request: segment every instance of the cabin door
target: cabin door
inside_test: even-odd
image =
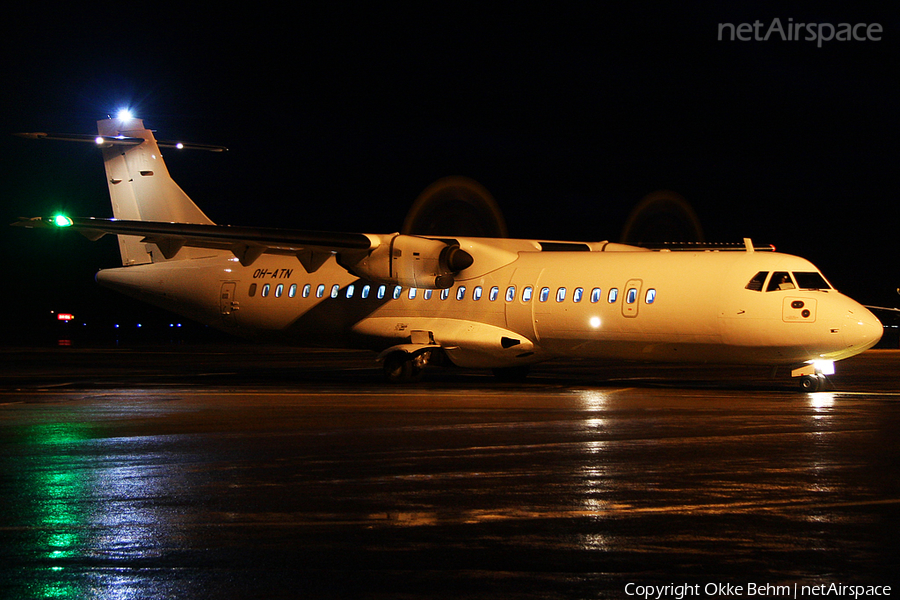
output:
[[[536,288],[543,269],[521,269],[515,269],[507,288],[500,290],[500,300],[505,301],[507,328],[533,341],[537,340],[533,310],[535,305],[534,291]],[[507,294],[514,296],[510,299]]]

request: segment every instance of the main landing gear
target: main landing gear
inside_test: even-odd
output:
[[[388,354],[383,361],[383,372],[386,379],[392,383],[405,383],[419,381],[422,377],[424,368],[431,356],[431,352],[429,351],[412,354],[406,352],[399,351]]]
[[[383,357],[383,373],[387,381],[391,383],[411,383],[421,380],[426,365],[431,364],[449,366],[451,364],[437,346],[428,349],[411,352],[403,350],[395,350],[390,352]],[[530,370],[529,364],[511,367],[497,368],[493,369],[493,375],[498,382],[511,383],[524,381]]]

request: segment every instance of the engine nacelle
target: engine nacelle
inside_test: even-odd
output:
[[[350,264],[341,264],[353,274],[376,282],[425,289],[445,289],[453,286],[456,274],[472,265],[473,259],[469,253],[461,249],[458,244],[415,236],[398,234],[391,237],[389,241],[381,244],[364,257]]]

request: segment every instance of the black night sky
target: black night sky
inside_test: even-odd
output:
[[[99,153],[88,145],[30,142],[7,135],[19,131],[93,133],[97,121],[126,103],[162,138],[227,145],[228,154],[167,154],[172,175],[213,220],[220,223],[350,231],[397,231],[412,202],[427,185],[445,175],[465,175],[482,183],[500,203],[513,237],[617,241],[629,212],[644,195],[663,188],[683,194],[700,217],[707,240],[737,242],[746,237],[813,260],[837,288],[866,304],[898,306],[897,242],[900,84],[900,10],[853,6],[801,8],[771,3],[702,2],[662,10],[638,4],[548,3],[525,9],[521,3],[363,5],[327,3],[327,9],[300,6],[157,10],[144,14],[131,8],[27,10],[3,24],[2,212],[6,221],[64,210],[76,216],[111,216]],[[111,238],[92,243],[79,236],[7,228],[1,235],[6,291],[5,331],[58,309],[105,317],[143,310],[92,283],[96,269],[116,266],[119,252]],[[786,23],[879,23],[881,41],[743,41],[717,40],[719,23],[770,23],[776,18]]]

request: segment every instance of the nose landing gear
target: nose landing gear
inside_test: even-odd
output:
[[[803,392],[818,392],[823,390],[827,383],[826,375],[816,374],[802,376],[800,380],[800,387]]]
[[[828,382],[826,375],[834,374],[834,361],[814,361],[792,371],[792,377],[800,377],[800,389],[805,392],[818,392],[824,390]]]

